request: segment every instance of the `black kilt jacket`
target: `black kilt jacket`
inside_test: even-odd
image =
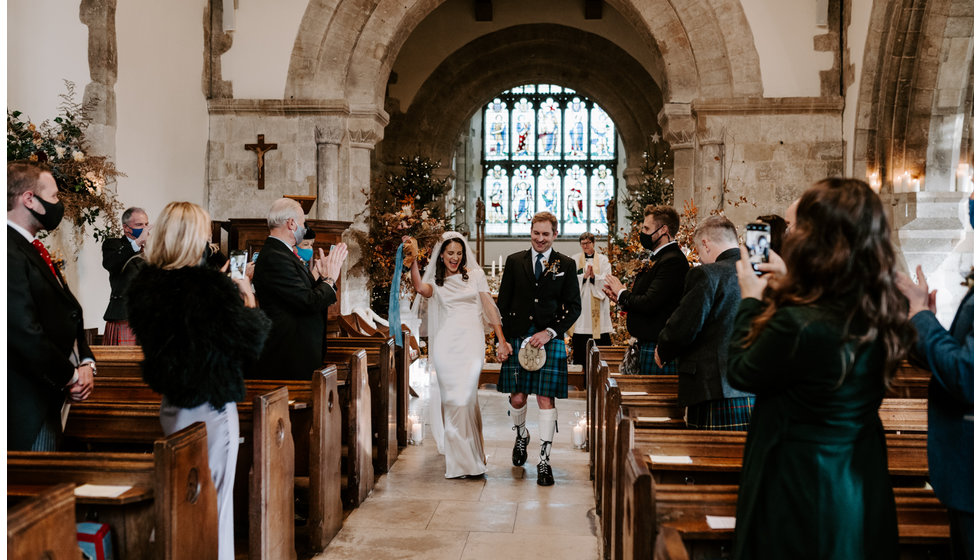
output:
[[[508,255],[504,268],[497,302],[501,315],[504,334],[508,337],[524,337],[533,324],[536,333],[551,327],[560,337],[576,322],[581,311],[581,302],[574,260],[553,249],[540,280],[534,278],[531,249]]]

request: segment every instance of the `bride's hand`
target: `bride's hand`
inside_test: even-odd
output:
[[[510,343],[506,341],[502,341],[498,343],[497,352],[497,356],[498,362],[502,363],[508,359],[513,353],[513,349]]]

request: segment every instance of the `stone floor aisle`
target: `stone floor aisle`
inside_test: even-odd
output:
[[[592,489],[588,474],[588,452],[572,447],[572,428],[577,413],[584,415],[584,399],[559,400],[559,432],[556,436],[551,457],[556,485],[542,488],[535,483],[538,448],[537,404],[531,398],[527,419],[532,436],[528,462],[522,467],[512,467],[511,457],[514,435],[508,415],[506,397],[492,390],[481,390],[479,394],[489,471],[485,479],[451,480],[444,479],[444,460],[427,432],[421,445],[412,445],[403,450],[391,471],[378,479],[373,494],[345,520],[343,529],[317,559],[477,559],[512,560],[550,558],[594,560],[598,557],[597,524]],[[412,373],[412,385],[421,397],[412,401],[412,412],[423,418],[428,399],[427,379],[422,363]]]

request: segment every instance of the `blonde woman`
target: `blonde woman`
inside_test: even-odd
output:
[[[170,435],[198,421],[206,422],[210,471],[217,491],[218,531],[218,559],[234,560],[234,546],[232,494],[238,453],[239,423],[236,402],[246,397],[243,374],[257,359],[268,333],[270,322],[263,312],[257,310],[248,279],[234,281],[206,264],[209,254],[210,217],[202,208],[190,202],[172,202],[166,206],[157,220],[147,251],[147,265],[132,282],[128,303],[130,324],[144,352],[143,377],[150,387],[162,395],[160,418],[164,433]]]

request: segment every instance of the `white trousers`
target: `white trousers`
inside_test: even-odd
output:
[[[164,434],[168,436],[199,421],[205,422],[207,431],[208,458],[211,477],[216,488],[217,498],[218,533],[218,560],[234,560],[234,540],[233,493],[239,444],[239,421],[236,402],[226,403],[221,413],[208,402],[191,409],[172,407],[164,396],[160,411],[160,420]]]

